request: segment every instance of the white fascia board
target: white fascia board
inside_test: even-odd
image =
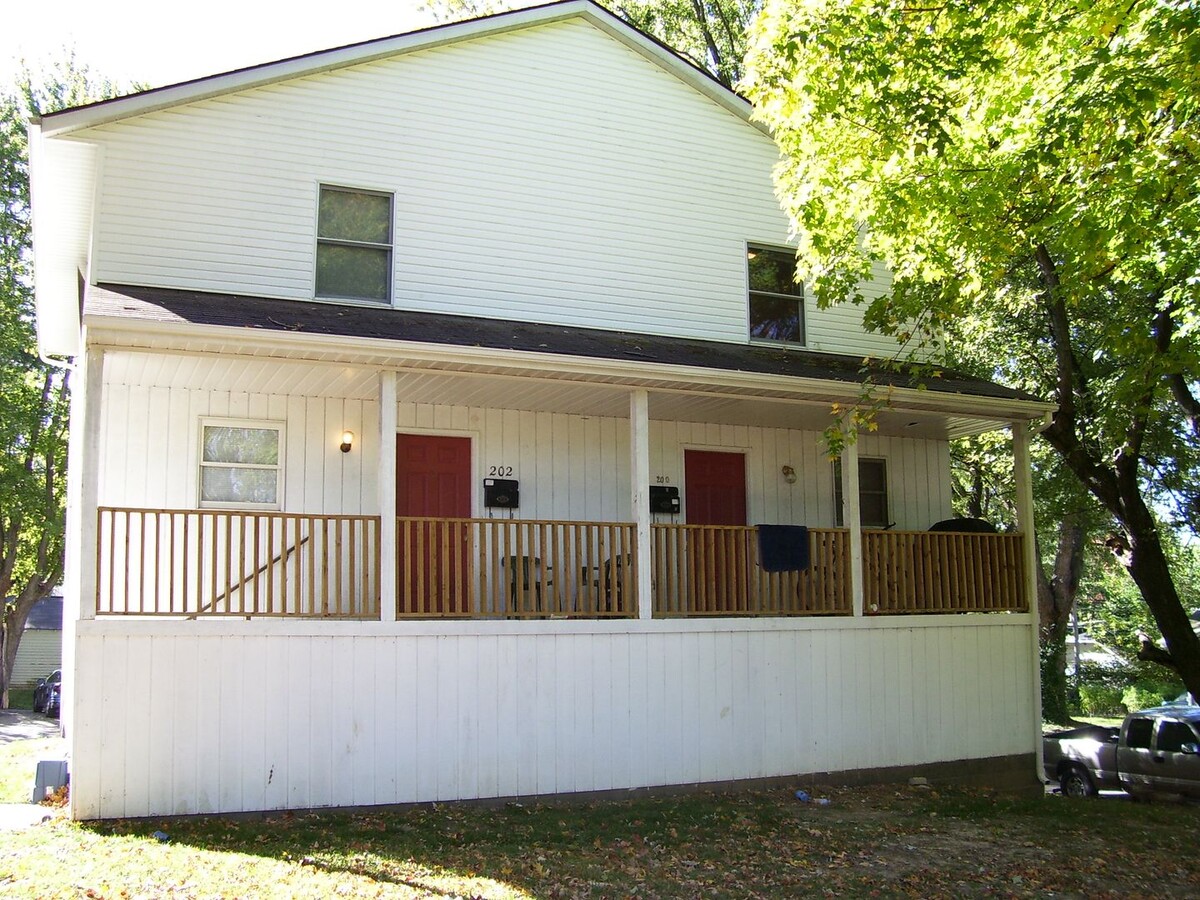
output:
[[[151,90],[124,97],[46,115],[40,119],[45,136],[60,135],[183,104],[310,75],[322,73],[452,43],[575,18],[585,19],[723,106],[760,131],[767,131],[761,124],[751,121],[751,105],[690,63],[589,0],[569,0],[426,29],[276,61]]]
[[[585,379],[589,377],[625,380],[628,384],[655,390],[654,381],[666,386],[697,385],[697,393],[719,393],[721,389],[786,393],[789,399],[822,402],[854,402],[859,396],[859,383],[686,366],[511,350],[330,335],[316,336],[290,332],[240,334],[225,326],[88,316],[84,321],[96,334],[96,341],[119,349],[122,335],[169,336],[195,340],[207,338],[224,343],[243,342],[258,349],[304,350],[312,352],[378,354],[379,360],[369,364],[381,369],[403,371],[406,367],[395,362],[397,355],[414,362],[439,363],[555,373]],[[892,407],[1007,422],[1040,420],[1057,407],[1047,402],[952,394],[909,388],[890,388]]]

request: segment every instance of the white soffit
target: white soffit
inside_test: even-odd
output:
[[[377,400],[379,367],[359,362],[306,360],[194,352],[164,353],[110,349],[105,353],[105,384],[144,388],[193,389],[222,392]],[[512,373],[477,373],[411,368],[398,369],[397,394],[401,401],[428,405],[517,410],[619,418],[628,417],[630,385],[560,379],[547,370]],[[821,431],[834,423],[830,402],[721,394],[677,387],[657,390],[648,383],[652,419]],[[877,415],[879,433],[903,437],[940,440],[997,429],[998,420],[955,416],[926,411],[884,409]]]

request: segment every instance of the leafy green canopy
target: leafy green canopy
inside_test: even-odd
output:
[[[27,72],[15,86],[0,92],[0,599],[0,701],[4,698],[29,609],[60,582],[63,570],[65,485],[69,372],[38,359],[34,329],[29,173],[26,124],[28,116],[116,94],[113,83],[93,77],[71,57],[35,82]]]
[[[889,262],[897,281],[888,309],[871,310],[878,324],[896,324],[903,316],[930,311],[945,328],[977,312],[981,299],[991,312],[1028,313],[1029,294],[1010,288],[1013,265],[1043,244],[1053,253],[1063,299],[1076,304],[1137,301],[1180,307],[1180,331],[1191,337],[1196,324],[1197,270],[1196,88],[1200,67],[1197,9],[1190,3],[953,4],[919,9],[900,3],[777,2],[768,3],[749,63],[747,88],[785,153],[778,180],[800,237],[800,261],[826,301],[853,299],[874,258]],[[1184,340],[1169,360],[1148,352],[1146,328],[1131,333],[1124,315],[1102,317],[1111,349],[1159,369],[1193,362],[1194,342]],[[1137,385],[1112,385],[1135,394]]]
[[[1076,422],[1084,451],[1101,457],[1127,449],[1143,457],[1146,484],[1191,502],[1198,362],[1197,315],[1200,293],[1200,180],[1196,175],[1200,36],[1196,4],[1182,2],[1006,4],[962,4],[917,8],[894,2],[854,5],[814,1],[767,3],[748,63],[747,89],[784,150],[778,183],[800,240],[800,268],[825,303],[856,299],[873,259],[887,262],[896,277],[892,295],[870,303],[866,317],[875,327],[895,332],[912,320],[929,321],[937,333],[1008,358],[997,373],[1036,389],[1051,386]],[[1068,365],[1059,366],[1061,353],[1074,354]]]
[[[846,4],[824,0],[768,0],[752,41],[744,86],[783,149],[777,184],[799,239],[799,269],[822,302],[865,301],[858,288],[878,260],[896,276],[891,295],[870,301],[865,314],[868,325],[901,336],[917,321],[965,355],[988,363],[992,374],[1055,399],[1059,408],[1044,436],[1065,464],[1121,527],[1118,548],[1164,634],[1174,662],[1200,686],[1200,645],[1186,623],[1156,522],[1156,507],[1191,522],[1197,510],[1200,350],[1197,339],[1200,281],[1200,128],[1200,16],[1195,2],[953,3],[918,7],[892,1]]]

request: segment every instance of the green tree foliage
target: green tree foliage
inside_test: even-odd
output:
[[[27,617],[32,606],[61,582],[63,569],[65,485],[69,371],[39,360],[34,332],[29,188],[26,121],[29,115],[114,95],[113,84],[93,78],[71,58],[36,82],[27,74],[0,98],[0,398],[0,561],[0,597],[5,598],[0,633],[0,705],[7,706],[8,684]]]
[[[1191,629],[1166,553],[1157,508],[1188,522],[1196,512],[1200,404],[1193,393],[1200,373],[1200,255],[1197,103],[1200,93],[1200,19],[1195,4],[1178,0],[920,5],[892,1],[847,5],[827,0],[768,0],[747,63],[747,90],[785,153],[777,182],[800,239],[800,268],[822,302],[863,301],[869,325],[902,338],[916,321],[950,341],[978,347],[993,339],[1021,358],[1024,371],[1059,405],[1044,439],[1118,526],[1111,542],[1166,639],[1167,651],[1141,650],[1178,669],[1190,690],[1200,690],[1200,641]],[[896,277],[890,296],[867,302],[858,290],[876,261],[884,261]]]
[[[608,5],[612,11],[633,26],[658,39],[732,89],[741,78],[748,28],[761,7],[761,0],[626,0]],[[534,2],[511,2],[504,0],[431,0],[422,7],[440,21],[455,21],[483,16],[538,4]]]

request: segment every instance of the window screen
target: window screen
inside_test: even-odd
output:
[[[356,299],[389,302],[390,298],[392,259],[392,195],[323,185],[320,189],[316,267],[316,296],[321,297]]]

